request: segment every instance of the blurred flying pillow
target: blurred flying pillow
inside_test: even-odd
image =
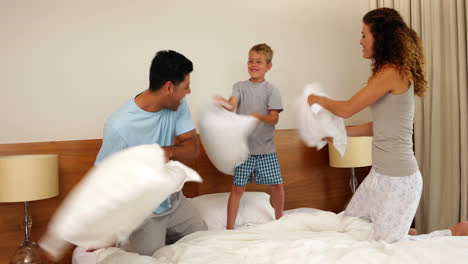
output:
[[[200,135],[204,149],[208,157],[215,167],[224,174],[233,175],[235,167],[241,164],[248,159],[249,154],[248,141],[248,137],[255,127],[258,121],[255,117],[247,115],[238,115],[225,109],[217,104],[213,100],[207,103],[200,113],[199,122],[199,127]]]
[[[67,196],[58,209],[49,223],[47,231],[38,244],[55,259],[59,259],[70,244],[93,249],[111,246],[117,242],[126,240],[133,230],[139,226],[163,201],[173,193],[181,190],[186,181],[202,182],[197,172],[177,161],[170,161],[166,164],[164,150],[156,144],[131,147],[114,154],[105,159],[97,166],[91,169]]]

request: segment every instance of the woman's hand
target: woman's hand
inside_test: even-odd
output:
[[[309,105],[313,105],[315,103],[319,103],[320,105],[319,101],[321,97],[322,96],[319,96],[311,94],[311,95],[308,96],[308,100],[307,100]]]

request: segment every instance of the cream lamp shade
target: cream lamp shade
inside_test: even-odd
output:
[[[32,155],[0,156],[0,202],[24,202],[24,217],[25,239],[10,260],[9,264],[39,263],[41,264],[46,263],[43,258],[37,244],[29,239],[30,227],[33,220],[29,221],[28,206],[29,201],[41,200],[53,197],[59,195],[58,166],[58,156],[54,154],[36,154]]]
[[[359,167],[363,167],[372,165],[372,145],[373,137],[369,137],[347,137],[347,143],[344,155],[342,156],[336,149],[332,143],[330,143],[329,150],[329,158],[331,167],[342,168],[351,168],[351,175],[350,184],[353,195],[356,191],[357,181],[354,168]]]
[[[26,155],[4,156],[0,156],[0,202],[24,202],[45,199],[59,195],[58,166],[58,157],[54,154],[38,154],[36,155]]]
[[[372,143],[373,137],[367,136],[360,137],[347,137],[347,144],[345,152],[343,158],[330,141],[329,145],[329,158],[331,167],[342,168],[350,168],[370,166],[372,165]]]

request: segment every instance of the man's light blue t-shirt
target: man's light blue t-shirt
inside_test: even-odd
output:
[[[104,128],[103,142],[95,163],[97,165],[108,156],[121,150],[138,145],[158,143],[161,147],[174,145],[175,136],[180,135],[195,129],[186,100],[182,99],[181,104],[176,112],[166,108],[158,112],[149,112],[145,111],[136,105],[133,97],[114,112],[106,122]],[[155,210],[156,215],[162,213],[171,208],[170,196]]]

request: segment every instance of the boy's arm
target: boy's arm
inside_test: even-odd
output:
[[[236,97],[232,96],[231,96],[228,102],[228,103],[232,108],[232,110],[230,111],[234,112],[236,111],[238,104],[238,99]]]
[[[278,123],[280,110],[269,110],[269,114],[268,115],[264,115],[257,113],[253,113],[250,115],[256,118],[260,121],[270,125],[275,125]]]
[[[234,112],[235,112],[238,104],[238,100],[236,97],[232,96],[230,97],[229,101],[220,96],[216,96],[215,98],[218,102],[218,105],[224,108],[229,111]]]

